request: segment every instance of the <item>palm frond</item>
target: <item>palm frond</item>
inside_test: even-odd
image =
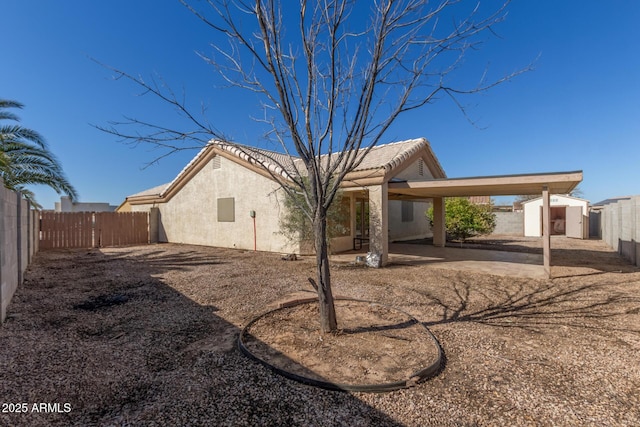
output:
[[[24,186],[29,185],[45,185],[50,187],[59,194],[63,193],[69,196],[72,200],[76,200],[78,196],[76,191],[65,176],[61,164],[50,150],[43,136],[35,131],[16,124],[4,125],[0,126],[0,176],[3,180],[5,187],[19,192],[35,206],[40,206],[35,200],[35,194]],[[11,100],[0,99],[0,120],[6,120],[19,121],[19,116],[5,110],[9,108],[24,108],[21,103]]]
[[[27,128],[17,125],[6,125],[1,127],[0,128],[0,143],[8,143],[26,141],[32,142],[44,149],[48,149],[47,144],[43,136],[37,132]]]

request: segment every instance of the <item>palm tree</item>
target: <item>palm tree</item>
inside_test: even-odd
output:
[[[27,189],[26,185],[40,184],[49,186],[59,194],[63,193],[67,195],[73,200],[77,199],[77,192],[67,179],[58,160],[50,151],[44,138],[37,132],[14,123],[10,124],[0,123],[0,175],[6,188],[16,191],[20,191],[35,207],[40,207],[34,199],[34,193]],[[18,116],[7,110],[11,108],[22,109],[23,105],[16,101],[0,99],[0,122],[6,120],[16,122],[20,121]]]

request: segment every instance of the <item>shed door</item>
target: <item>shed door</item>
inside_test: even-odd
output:
[[[566,211],[566,236],[568,237],[582,239],[583,237],[583,222],[582,207],[578,206],[567,206]]]

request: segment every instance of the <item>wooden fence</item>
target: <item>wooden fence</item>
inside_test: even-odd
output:
[[[117,213],[113,212],[79,212],[69,213],[47,211],[40,213],[40,249],[67,248],[87,248],[149,243],[148,218],[148,213],[140,212]]]

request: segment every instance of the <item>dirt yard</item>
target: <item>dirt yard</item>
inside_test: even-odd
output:
[[[0,425],[22,426],[157,425],[444,426],[635,426],[640,425],[640,270],[625,263],[600,243],[553,239],[553,280],[534,280],[438,269],[425,265],[399,265],[377,270],[336,263],[333,268],[334,294],[379,303],[405,311],[431,330],[444,350],[444,363],[438,375],[409,389],[379,394],[326,391],[283,378],[240,353],[236,346],[237,335],[249,321],[292,293],[309,289],[306,278],[313,275],[314,260],[282,261],[278,255],[173,244],[77,251],[44,251],[38,254],[9,308],[9,317],[0,330]],[[538,251],[533,242],[488,242],[478,246]]]

